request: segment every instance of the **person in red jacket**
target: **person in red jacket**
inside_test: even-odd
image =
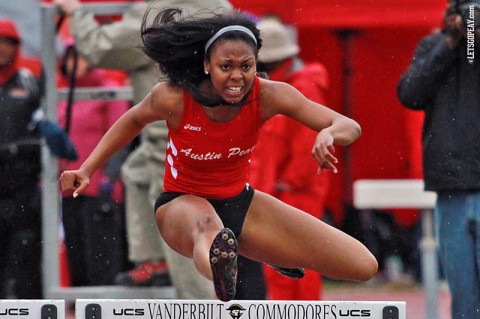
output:
[[[277,115],[265,123],[252,156],[251,175],[250,183],[253,187],[276,197],[286,203],[302,210],[318,218],[322,217],[326,202],[330,180],[329,172],[314,174],[318,165],[310,153],[312,144],[315,140],[317,132],[284,115]],[[325,104],[325,92],[328,86],[328,77],[326,69],[319,63],[304,63],[298,58],[299,48],[290,35],[287,28],[278,20],[272,17],[267,17],[260,21],[258,25],[263,41],[263,46],[259,53],[259,71],[267,72],[271,80],[286,82],[293,86],[309,99],[321,104]],[[269,299],[277,300],[317,300],[321,298],[321,274],[307,269],[303,280],[297,280],[283,276],[270,267],[264,267]]]

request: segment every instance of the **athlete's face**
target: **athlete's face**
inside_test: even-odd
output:
[[[220,42],[213,47],[210,56],[210,60],[205,62],[204,69],[209,72],[212,85],[216,94],[225,101],[229,103],[236,103],[241,101],[250,90],[253,84],[256,72],[256,62],[254,49],[251,44],[241,40],[226,40]]]

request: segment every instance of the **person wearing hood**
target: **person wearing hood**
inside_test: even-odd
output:
[[[436,192],[437,196],[434,214],[434,224],[442,270],[447,280],[451,296],[451,318],[480,318],[480,127],[479,123],[480,103],[480,0],[449,1],[444,16],[444,25],[441,31],[437,30],[423,38],[418,44],[411,63],[399,80],[397,91],[400,102],[408,109],[425,112],[422,137],[423,155],[423,172],[426,190]]]
[[[330,172],[324,171],[319,175],[311,173],[316,171],[317,164],[310,154],[312,144],[315,140],[317,133],[286,116],[277,115],[264,124],[257,144],[252,154],[251,175],[250,181],[253,187],[263,191],[280,199],[286,203],[302,210],[320,219],[325,208],[330,180]],[[263,48],[259,51],[258,62],[258,71],[266,72],[271,80],[286,82],[292,85],[308,98],[318,103],[325,104],[325,95],[328,88],[328,78],[327,71],[321,63],[303,63],[298,56],[300,49],[293,39],[286,26],[275,17],[264,17],[257,25],[263,40]],[[282,276],[270,267],[264,267],[267,286],[267,292],[270,299],[279,300],[317,300],[321,298],[321,274],[310,270],[306,270],[304,279],[296,280]]]
[[[122,149],[100,170],[92,176],[90,191],[73,201],[69,193],[64,193],[62,200],[62,218],[65,235],[65,243],[68,260],[70,277],[72,286],[88,286],[113,284],[115,276],[126,269],[127,259],[123,243],[124,231],[123,191],[119,176],[125,153]],[[78,158],[72,161],[64,160],[60,161],[60,168],[65,169],[70,169],[79,165],[95,147],[103,135],[119,117],[129,109],[129,103],[125,101],[85,100],[73,101],[70,109],[67,101],[60,101],[58,108],[58,123],[68,131],[71,140],[78,152]],[[104,69],[90,67],[87,61],[76,54],[73,39],[66,39],[64,55],[59,66],[58,83],[58,88],[68,88],[71,81],[75,81],[75,87],[115,88],[120,85],[109,79]]]
[[[34,130],[30,125],[34,111],[39,107],[41,95],[38,82],[32,72],[19,66],[19,59],[21,48],[21,38],[13,21],[6,19],[0,19],[0,108],[1,112],[0,123],[0,179],[0,249],[2,253],[0,260],[0,299],[11,298],[33,299],[42,298],[41,271],[41,197],[39,185],[41,168],[40,147],[40,140],[38,131]]]

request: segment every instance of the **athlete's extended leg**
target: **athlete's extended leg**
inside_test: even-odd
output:
[[[220,300],[227,301],[233,299],[235,295],[237,274],[237,242],[233,233],[227,228],[223,228],[223,224],[210,203],[206,199],[191,195],[182,195],[159,207],[156,212],[157,224],[164,239],[168,245],[182,255],[193,258],[195,266],[200,273],[214,282],[216,293]]]
[[[156,214],[157,225],[163,238],[170,247],[182,255],[192,258],[198,271],[208,279],[212,279],[209,260],[209,250],[214,238],[223,227],[222,223],[211,204],[206,200],[197,196],[189,195],[182,195],[163,205],[157,209]]]
[[[378,265],[373,255],[359,241],[335,228],[310,215],[284,203],[275,198],[260,191],[256,191],[251,204],[239,240],[239,252],[249,258],[275,265],[292,268],[301,267],[311,269],[331,278],[351,280],[368,280],[376,273]]]

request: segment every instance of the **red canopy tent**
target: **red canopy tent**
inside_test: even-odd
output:
[[[231,0],[232,4],[238,8],[260,17],[265,14],[276,14],[286,23],[297,28],[299,44],[301,48],[300,56],[306,61],[318,61],[324,64],[329,72],[331,83],[328,106],[354,118],[362,125],[363,136],[348,149],[342,149],[343,156],[342,163],[348,167],[340,169],[340,173],[336,177],[329,206],[337,222],[341,223],[345,208],[351,205],[352,197],[351,185],[356,179],[422,178],[421,159],[421,129],[423,114],[403,109],[396,96],[396,86],[401,75],[405,70],[412,58],[414,49],[419,40],[441,24],[443,12],[447,1],[429,0],[420,1],[412,0],[284,0],[269,1],[248,0]],[[411,212],[396,211],[397,221],[410,226],[419,217]]]
[[[230,2],[237,8],[247,11],[259,16],[269,13],[274,13],[281,17],[286,23],[293,24],[299,27],[305,27],[310,26],[328,28],[358,28],[381,27],[429,27],[440,23],[442,14],[445,7],[446,1],[430,0],[419,1],[411,0],[368,0],[364,1],[356,0],[280,0],[272,1],[250,0],[231,0]]]

